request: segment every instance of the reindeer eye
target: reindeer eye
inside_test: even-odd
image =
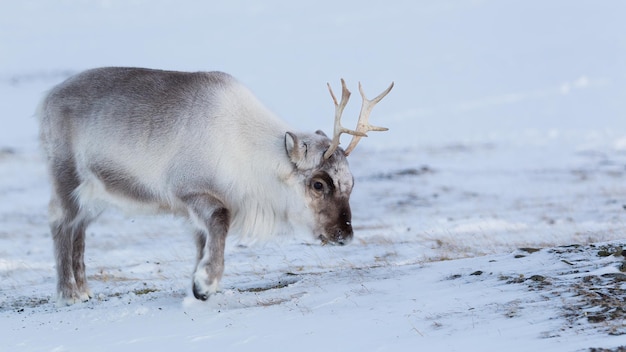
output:
[[[308,186],[310,190],[319,196],[328,194],[332,194],[334,190],[333,181],[331,177],[325,172],[321,172],[318,174],[313,176],[309,181]]]

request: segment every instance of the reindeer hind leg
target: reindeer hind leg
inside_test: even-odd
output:
[[[80,182],[73,159],[51,160],[51,171],[53,182],[53,195],[49,205],[50,225],[54,246],[57,275],[57,305],[68,305],[89,299],[91,295],[87,286],[84,261],[85,229],[88,224],[88,217],[82,212],[75,198],[74,192],[79,186]]]
[[[81,301],[87,301],[93,296],[88,286],[87,281],[84,261],[85,241],[85,231],[89,221],[85,218],[74,226],[73,239],[72,266],[78,294],[78,299]]]

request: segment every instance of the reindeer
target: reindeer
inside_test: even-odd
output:
[[[393,84],[376,98],[369,101],[358,84],[363,102],[356,130],[343,128],[340,119],[351,94],[342,78],[342,96],[339,104],[330,85],[329,90],[335,106],[334,134],[331,140],[321,130],[314,133],[296,133],[259,102],[251,92],[231,76],[221,72],[179,72],[134,68],[100,68],[83,72],[54,87],[42,101],[38,109],[41,142],[46,155],[52,186],[49,215],[57,269],[57,303],[66,306],[92,298],[86,279],[84,257],[86,227],[110,204],[128,210],[155,213],[170,213],[188,218],[194,226],[197,249],[196,265],[193,274],[193,295],[201,301],[216,292],[223,273],[225,241],[229,233],[255,238],[293,231],[294,226],[303,226],[322,242],[341,245],[349,243],[353,236],[349,200],[354,181],[346,158],[367,132],[388,130],[370,125],[368,121],[371,109],[392,90]],[[354,135],[346,151],[339,147],[341,134]]]

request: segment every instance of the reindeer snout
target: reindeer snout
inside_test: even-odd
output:
[[[351,211],[347,200],[346,198],[337,212],[327,212],[330,216],[325,217],[327,220],[323,226],[318,227],[318,238],[321,240],[322,244],[326,244],[345,245],[351,242],[353,237],[353,228],[351,222]]]
[[[351,242],[353,237],[353,230],[351,222],[351,213],[350,209],[348,205],[341,213],[339,225],[336,235],[337,241],[336,239],[337,244],[341,245],[345,245]]]
[[[332,233],[332,242],[333,242],[339,245],[345,245],[349,244],[352,240],[353,236],[353,231],[352,226],[350,221],[346,221],[342,224]]]
[[[353,230],[350,222],[346,222],[341,226],[337,226],[333,228],[326,230],[324,234],[320,234],[318,237],[323,245],[328,244],[341,245],[341,246],[349,244],[353,238]]]
[[[352,228],[350,226],[350,230],[349,232],[340,230],[337,234],[336,241],[337,245],[345,245],[349,244],[352,240],[353,236]]]

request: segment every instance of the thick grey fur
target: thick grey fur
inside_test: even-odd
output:
[[[270,112],[242,85],[229,75],[221,72],[179,72],[132,68],[99,68],[81,73],[54,87],[43,100],[38,111],[41,130],[41,142],[47,158],[53,191],[50,203],[50,224],[56,260],[58,302],[62,305],[88,300],[92,295],[87,284],[84,261],[85,233],[88,226],[109,205],[152,213],[172,213],[189,218],[196,228],[197,257],[193,280],[193,292],[196,298],[205,300],[216,291],[224,269],[224,249],[227,235],[232,232],[255,239],[291,231],[301,224],[324,242],[346,244],[353,236],[349,200],[354,181],[341,147],[326,161],[322,156],[331,141],[322,133],[296,133]]]

